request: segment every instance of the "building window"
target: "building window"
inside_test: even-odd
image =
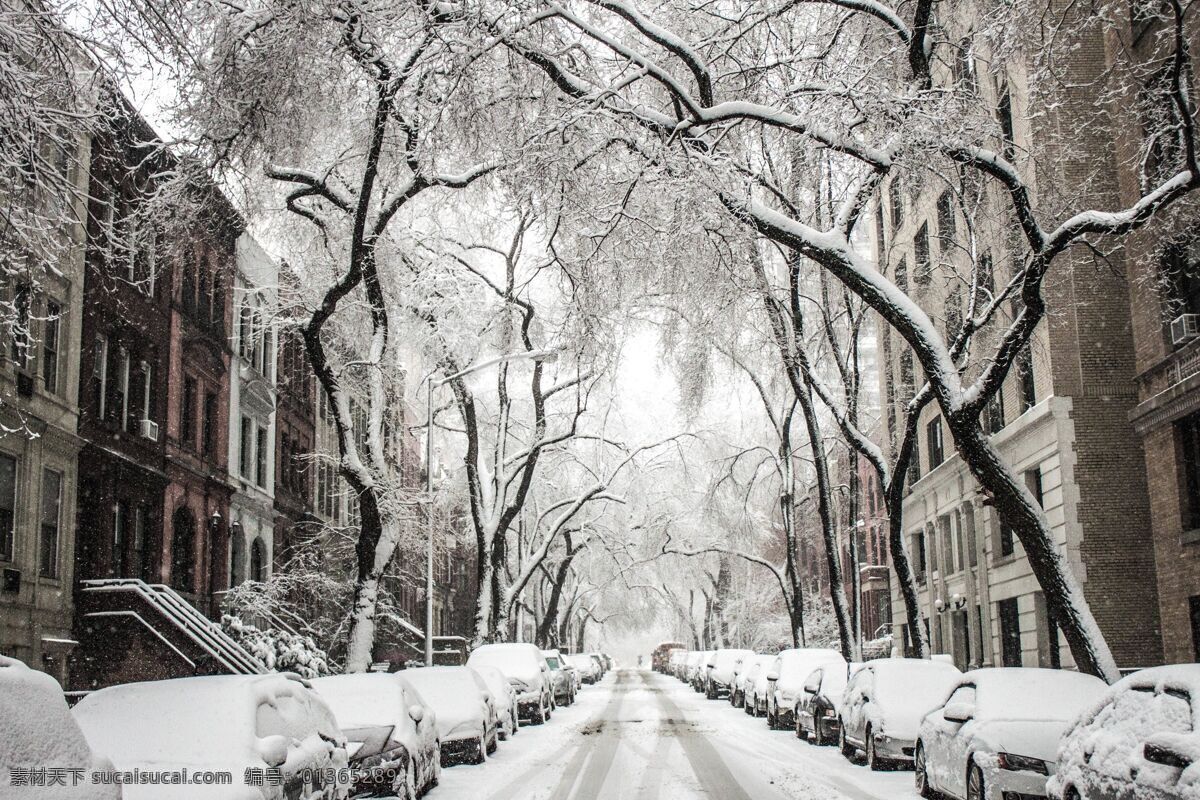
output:
[[[196,420],[197,386],[194,378],[186,377],[184,383],[184,388],[182,400],[181,427],[180,437],[182,445],[190,449],[196,449]]]
[[[926,435],[927,452],[929,468],[931,471],[944,462],[943,426],[941,418],[937,417],[927,424]]]
[[[254,311],[250,297],[246,295],[240,307],[238,328],[239,344],[239,355],[248,361],[252,350],[254,318]]]
[[[59,565],[59,536],[61,509],[62,473],[49,469],[43,469],[42,478],[42,500],[41,504],[39,573],[42,577],[53,578],[58,577]]]
[[[923,532],[919,531],[913,534],[913,570],[916,581],[920,583],[924,581],[925,574],[927,569],[925,539]]]
[[[1200,413],[1196,413],[1183,418],[1176,423],[1176,427],[1179,432],[1182,454],[1185,500],[1181,505],[1183,527],[1185,531],[1200,529]]]
[[[1014,126],[1012,100],[1009,89],[1007,85],[1001,87],[997,110],[997,118],[1001,134],[1001,155],[1006,159],[1011,161],[1015,155],[1015,130]]]
[[[1024,479],[1026,486],[1034,498],[1040,508],[1044,508],[1044,499],[1042,473],[1039,466],[1024,473]]]
[[[17,460],[7,455],[0,454],[0,560],[12,561],[14,556]]]
[[[889,185],[889,200],[891,220],[893,233],[899,229],[903,223],[903,200],[902,195],[901,182],[898,176],[894,176]]]
[[[914,265],[913,280],[919,286],[927,286],[932,279],[932,268],[928,224],[922,223],[914,239]]]
[[[133,558],[132,563],[137,572],[138,577],[146,581],[152,581],[150,565],[148,558],[147,542],[149,509],[143,504],[139,504],[135,510],[133,538]]]
[[[882,200],[880,200],[876,205],[875,225],[876,229],[876,243],[878,254],[878,259],[881,264],[886,260],[886,246],[887,242],[885,228],[884,210]]]
[[[127,502],[123,500],[117,502],[114,507],[113,534],[111,569],[111,574],[115,577],[126,577],[126,551],[128,540],[128,529],[130,522],[129,507]]]
[[[55,301],[48,301],[46,307],[46,316],[42,346],[42,369],[43,383],[46,391],[53,394],[58,392],[59,353],[61,307]]]
[[[1000,517],[997,511],[997,518],[999,529],[999,556],[1004,557],[1013,555],[1015,548],[1015,543],[1014,530]]]
[[[953,198],[950,191],[945,191],[939,197],[936,204],[936,211],[938,230],[938,236],[940,251],[943,257],[947,256],[955,245],[956,225],[956,217]]]
[[[998,608],[1002,656],[1002,666],[1009,667],[1017,667],[1022,666],[1022,653],[1018,604],[1017,597],[999,601]]]
[[[176,589],[187,592],[194,591],[195,565],[195,522],[191,511],[185,507],[181,507],[173,515],[171,552],[172,556],[171,583]]]
[[[1017,355],[1015,364],[1019,386],[1020,408],[1020,413],[1024,413],[1036,405],[1036,389],[1031,350],[1028,344]]]
[[[1165,319],[1168,323],[1183,314],[1200,314],[1200,256],[1198,244],[1200,239],[1188,239],[1174,242],[1167,245],[1161,257],[1160,272],[1160,291]]]
[[[243,416],[240,423],[239,450],[239,475],[246,480],[251,480],[252,448],[252,423],[249,417]]]
[[[99,335],[94,338],[93,348],[92,389],[93,395],[92,400],[97,416],[97,420],[103,420],[105,416],[107,397],[107,362],[108,340],[105,336]]]
[[[990,435],[1002,430],[1005,424],[1005,417],[1003,388],[999,387],[984,407],[982,422],[985,433]]]
[[[255,454],[255,481],[258,486],[262,488],[266,487],[268,469],[267,468],[268,445],[267,440],[267,430],[260,426],[257,431]]]
[[[205,395],[203,426],[203,454],[207,457],[213,457],[217,450],[218,418],[218,399],[216,394],[210,392]]]
[[[902,255],[897,261],[894,273],[896,286],[903,292],[908,292],[908,268],[906,256]]]
[[[260,537],[256,537],[251,545],[250,558],[250,579],[260,583],[266,581],[266,562],[265,545]]]
[[[31,307],[32,299],[32,290],[28,284],[20,284],[14,289],[13,306],[15,317],[12,324],[11,359],[19,369],[26,369],[29,361],[32,339],[32,311]]]

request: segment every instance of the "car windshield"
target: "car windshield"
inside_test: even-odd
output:
[[[552,670],[560,670],[560,663],[558,659],[554,657],[546,657],[545,661],[548,667]]]

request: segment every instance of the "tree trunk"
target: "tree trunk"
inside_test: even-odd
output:
[[[983,431],[977,415],[962,413],[948,418],[948,424],[957,449],[973,475],[992,501],[1000,517],[1012,529],[1024,548],[1026,557],[1044,595],[1049,618],[1057,621],[1069,646],[1077,668],[1112,683],[1120,678],[1119,669],[1099,629],[1082,589],[1064,553],[1057,548],[1044,513],[1024,484],[1000,456]]]

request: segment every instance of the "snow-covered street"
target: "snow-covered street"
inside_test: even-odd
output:
[[[911,771],[873,773],[842,758],[835,747],[815,747],[798,740],[791,731],[771,731],[762,718],[751,718],[724,700],[710,701],[675,679],[646,670],[620,669],[581,693],[574,706],[558,708],[548,725],[523,727],[516,737],[503,744],[484,766],[457,766],[443,771],[441,785],[428,796],[433,800],[574,800],[636,798],[642,800],[703,798],[771,800],[798,798],[805,800],[913,800]]]

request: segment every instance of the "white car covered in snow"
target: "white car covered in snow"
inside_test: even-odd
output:
[[[795,706],[801,697],[805,680],[818,666],[837,665],[844,669],[846,663],[839,651],[822,648],[796,648],[781,651],[767,670],[768,689],[766,695],[766,709],[768,726],[773,729],[789,729],[793,727]]]
[[[491,693],[484,679],[472,667],[456,666],[432,666],[404,670],[404,676],[435,712],[443,766],[461,763],[483,764],[496,748],[499,734],[499,724]]]
[[[1063,737],[1057,755],[1057,772],[1048,783],[1049,795],[1060,800],[1194,800],[1200,797],[1200,664],[1181,664],[1143,670],[1129,675],[1112,686],[1072,724]]]
[[[568,670],[561,654],[557,649],[541,650],[542,656],[547,667],[550,671],[554,701],[559,705],[569,706],[574,702],[575,694],[574,669]]]
[[[777,655],[763,656],[758,665],[747,675],[746,686],[745,712],[754,717],[766,715],[767,703],[767,698],[770,691],[770,683],[768,675]]]
[[[887,658],[869,661],[852,677],[845,691],[839,714],[839,744],[842,754],[849,760],[859,748],[864,751],[870,768],[876,771],[896,762],[912,762],[920,723],[929,712],[943,704],[963,673],[945,661],[904,658]]]
[[[291,674],[229,675],[184,678],[119,685],[89,693],[71,711],[92,746],[110,758],[118,771],[180,775],[185,768],[194,779],[204,773],[232,775],[229,783],[128,783],[124,788],[125,798],[152,800],[197,800],[204,797],[225,800],[328,800],[349,797],[346,741],[326,703],[301,679]]]
[[[535,724],[542,724],[550,717],[554,704],[552,679],[550,671],[540,650],[536,645],[528,643],[500,643],[483,645],[473,650],[467,661],[467,666],[491,666],[497,668],[506,676],[517,692],[519,715],[530,720]]]
[[[380,790],[406,798],[414,798],[439,782],[440,770],[440,749],[435,712],[412,686],[398,674],[378,673],[355,673],[311,679],[311,685],[329,707],[347,739],[351,762],[356,771],[354,791]]]
[[[714,652],[708,662],[706,680],[706,696],[710,699],[716,699],[721,696],[731,694],[735,668],[745,659],[754,655],[753,651],[746,649],[721,649]]]
[[[583,684],[592,684],[597,682],[600,678],[600,673],[594,661],[589,655],[583,654],[572,654],[565,657],[577,672]]]
[[[33,770],[55,767],[70,770],[65,786],[41,786],[29,789],[28,796],[48,800],[117,800],[122,797],[121,786],[110,783],[93,783],[92,776],[111,772],[113,768],[108,760],[95,754],[68,708],[60,686],[50,675],[31,669],[21,661],[0,655],[0,793],[17,790],[10,788]],[[74,785],[73,774],[81,777],[80,785]]]
[[[737,708],[742,708],[748,712],[749,708],[746,703],[749,693],[753,687],[753,681],[761,669],[772,661],[774,656],[759,654],[754,654],[743,659],[735,669],[733,685],[730,696],[731,705]]]
[[[1055,770],[1055,756],[1060,737],[1069,724],[1104,693],[1108,685],[1093,676],[1063,670],[1012,667],[973,670],[962,675],[943,706],[929,713],[921,723],[915,754],[915,785],[922,797],[944,796],[961,800],[1002,800],[1013,797],[1044,797],[1047,779]]]
[[[494,667],[485,666],[473,667],[488,687],[499,721],[499,732],[501,740],[506,740],[517,733],[519,727],[519,721],[515,689],[504,674]]]

